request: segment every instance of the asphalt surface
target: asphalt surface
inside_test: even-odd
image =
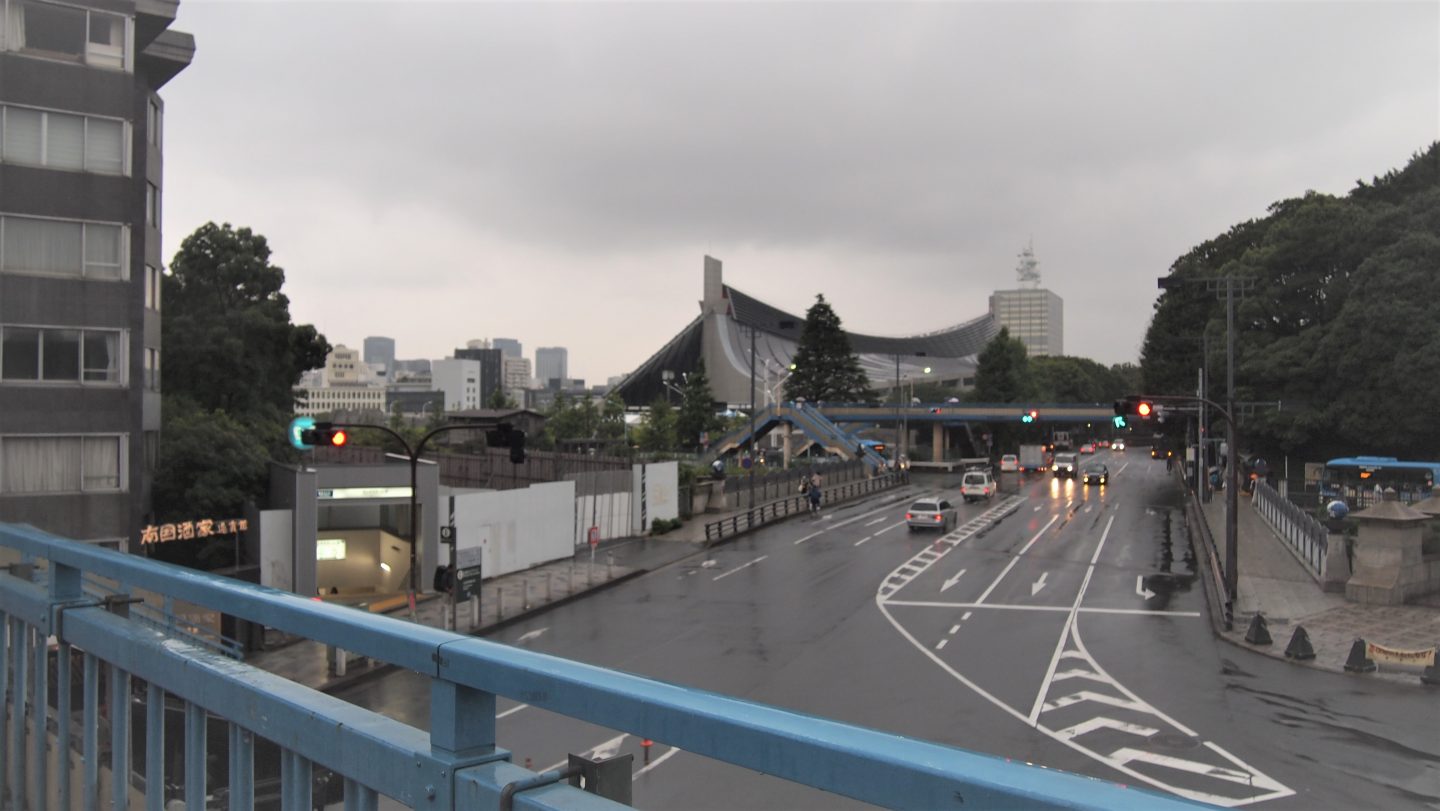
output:
[[[1212,803],[1284,808],[1440,808],[1440,703],[1413,688],[1291,666],[1216,640],[1210,629],[1178,493],[1162,465],[1139,454],[1111,454],[1112,483],[1103,488],[1036,477],[1013,481],[1014,493],[974,505],[958,504],[960,523],[952,532],[908,533],[903,508],[917,495],[943,492],[958,502],[957,477],[920,477],[906,489],[772,526],[498,630],[487,638],[565,657],[951,745],[1171,792]],[[569,752],[635,755],[634,805],[643,808],[846,808],[855,803],[669,748],[661,741],[646,749],[634,738],[502,699],[498,738],[520,764],[539,770],[561,763]],[[428,681],[414,674],[396,673],[355,685],[338,695],[424,729],[428,722]]]

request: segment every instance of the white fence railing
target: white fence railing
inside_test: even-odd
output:
[[[1253,498],[1254,506],[1279,536],[1289,543],[1309,569],[1318,577],[1324,576],[1324,565],[1328,543],[1328,531],[1318,519],[1280,495],[1262,480],[1255,482]]]

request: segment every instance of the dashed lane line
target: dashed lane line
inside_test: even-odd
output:
[[[717,581],[728,576],[760,562],[768,558],[768,555],[763,555],[737,567],[712,578],[712,582]]]

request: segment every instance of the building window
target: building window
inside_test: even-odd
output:
[[[128,236],[123,227],[118,225],[10,216],[0,216],[0,271],[118,280],[126,280],[125,244]]]
[[[162,276],[160,269],[147,264],[145,276],[145,308],[160,311],[161,298]]]
[[[35,56],[83,63],[94,66],[122,70],[126,68],[127,18],[120,15],[53,4],[36,0],[10,0],[5,27],[11,40],[8,47]]]
[[[160,190],[152,183],[147,183],[146,210],[146,225],[158,228],[160,221]]]
[[[162,146],[161,137],[163,122],[163,114],[158,99],[151,97],[148,102],[147,109],[146,136],[148,143],[158,148]]]
[[[46,436],[29,436],[9,435],[0,437],[0,494],[32,493],[113,492],[122,491],[122,456],[121,435]]]
[[[143,442],[145,471],[151,475],[158,469],[160,441],[160,431],[144,431],[142,436]]]
[[[121,332],[113,330],[27,327],[4,327],[0,332],[0,379],[10,382],[18,381],[117,384],[121,382]]]
[[[5,162],[63,170],[118,175],[126,174],[125,148],[126,124],[122,120],[50,111],[6,105],[0,107],[0,155]]]
[[[144,354],[144,388],[155,392],[160,390],[160,350],[147,347]]]

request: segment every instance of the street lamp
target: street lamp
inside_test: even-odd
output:
[[[1186,282],[1204,282],[1210,291],[1218,293],[1223,291],[1226,304],[1227,382],[1226,403],[1223,409],[1227,424],[1226,441],[1228,447],[1226,463],[1227,488],[1225,533],[1226,545],[1225,586],[1228,606],[1232,612],[1238,593],[1238,489],[1239,485],[1238,464],[1238,441],[1234,413],[1234,304],[1237,292],[1242,295],[1253,288],[1255,278],[1240,276],[1197,277],[1185,279],[1169,276],[1157,279],[1159,289],[1171,290]]]
[[[900,447],[896,455],[908,453],[908,408],[913,404],[914,398],[914,385],[915,381],[914,377],[906,375],[905,381],[910,385],[910,395],[905,405],[907,410],[903,416],[903,422],[902,429],[903,441],[899,443]],[[927,375],[931,373],[931,367],[925,366],[922,370],[922,375]]]

